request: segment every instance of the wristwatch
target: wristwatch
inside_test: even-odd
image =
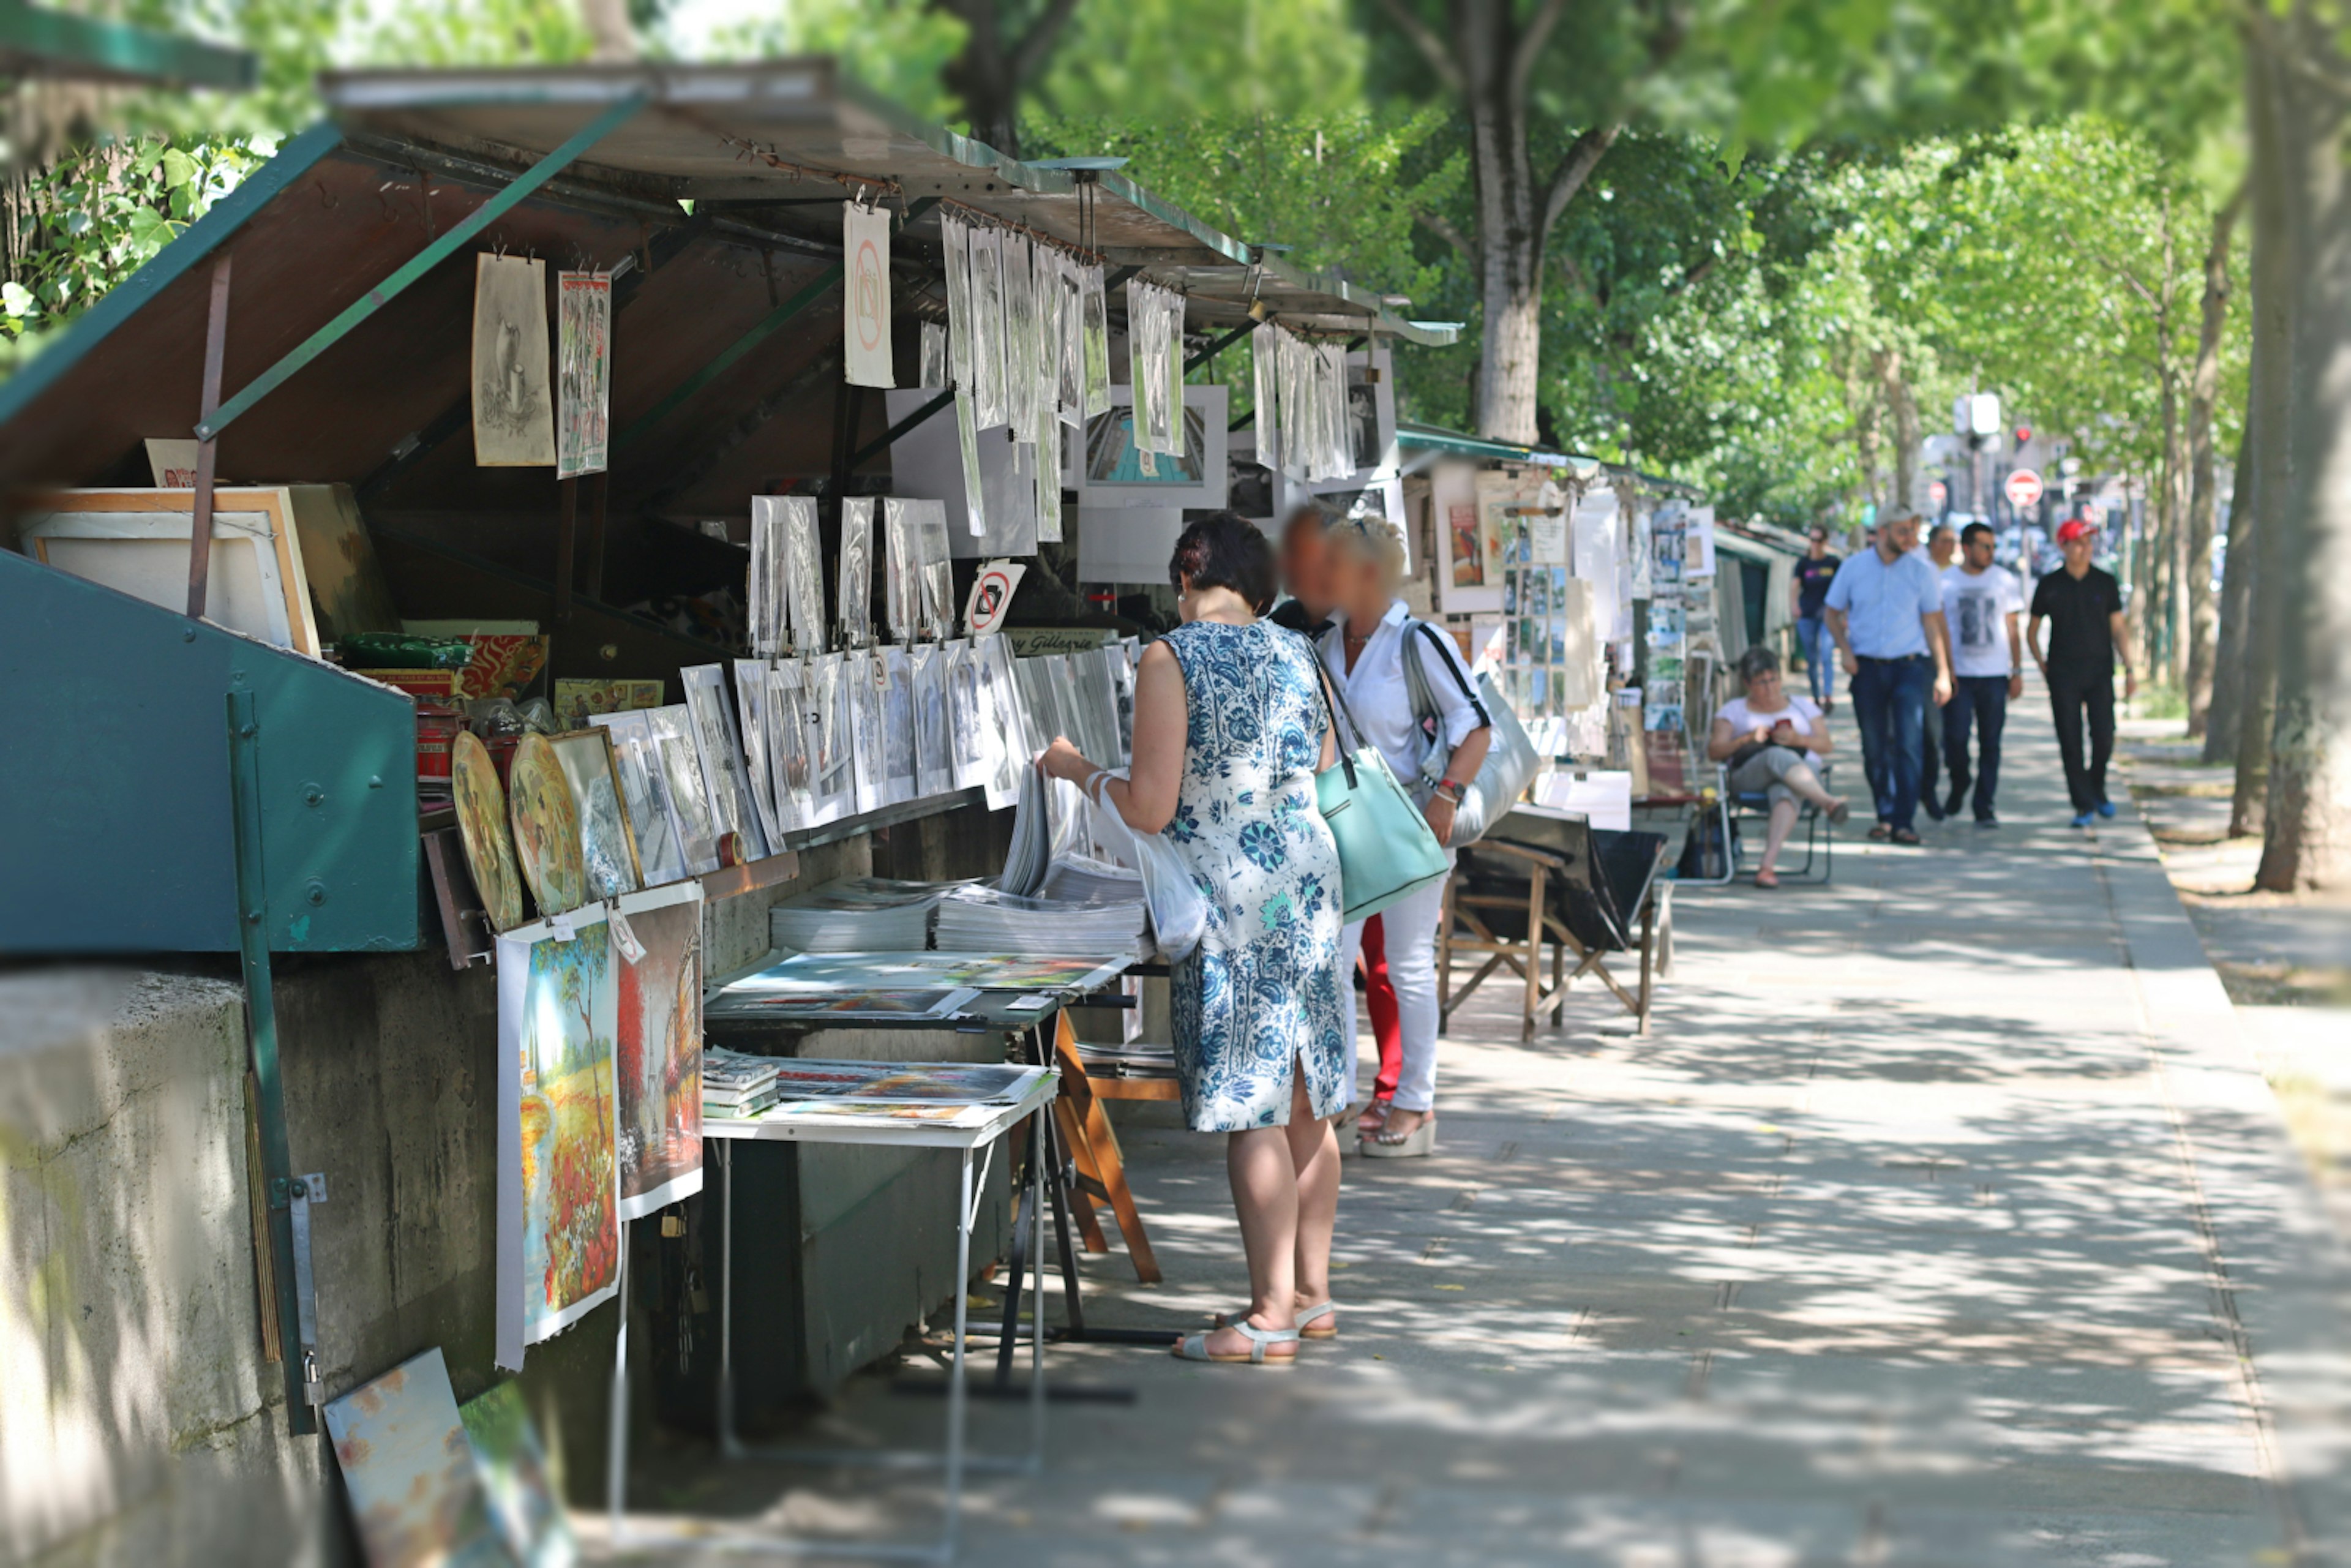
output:
[[[1466,795],[1466,786],[1448,778],[1440,779],[1434,787],[1434,793],[1446,798],[1458,807]]]

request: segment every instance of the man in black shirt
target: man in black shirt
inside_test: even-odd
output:
[[[1298,507],[1285,521],[1280,547],[1280,565],[1283,588],[1290,596],[1267,616],[1273,623],[1305,633],[1311,642],[1318,639],[1330,624],[1332,601],[1324,537],[1329,518],[1320,507],[1311,504]]]
[[[2054,723],[2077,829],[2088,827],[2095,817],[2113,818],[2116,810],[2105,794],[2105,774],[2115,741],[2113,673],[2117,652],[2123,655],[2126,699],[2136,694],[2135,674],[2128,663],[2129,630],[2117,580],[2090,564],[2101,530],[2085,518],[2064,522],[2057,535],[2065,566],[2040,580],[2032,602],[2026,641],[2049,688]],[[2087,715],[2091,755],[2085,767],[2083,753],[2083,721]],[[2041,644],[2043,621],[2052,629],[2047,651]]]

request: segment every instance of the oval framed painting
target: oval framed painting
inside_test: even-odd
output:
[[[494,763],[482,741],[469,731],[460,731],[453,746],[454,802],[467,866],[493,927],[501,933],[523,924],[521,888],[509,834],[506,797]]]
[[[524,878],[543,915],[568,913],[587,902],[588,894],[578,807],[553,747],[545,736],[531,734],[521,737],[507,775],[509,805],[517,857]]]

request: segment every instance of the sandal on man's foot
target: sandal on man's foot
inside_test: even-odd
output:
[[[1335,1301],[1327,1300],[1311,1307],[1300,1309],[1296,1315],[1296,1325],[1301,1340],[1328,1341],[1339,1337],[1336,1323],[1323,1322],[1336,1311]],[[1248,1311],[1232,1315],[1217,1314],[1213,1321],[1217,1329],[1247,1322]]]
[[[1920,836],[1914,829],[1897,829],[1893,831],[1889,836],[1890,841],[1895,844],[1908,847],[1916,847],[1921,845],[1923,841]]]
[[[1435,1118],[1432,1113],[1416,1128],[1406,1133],[1391,1132],[1384,1124],[1377,1133],[1363,1134],[1359,1139],[1357,1153],[1363,1156],[1382,1158],[1426,1156],[1433,1154],[1435,1140]]]
[[[1891,837],[1893,831],[1889,823],[1879,821],[1868,831],[1866,837],[1871,841],[1886,841]]]
[[[1212,1353],[1206,1348],[1214,1330],[1184,1337],[1172,1350],[1176,1358],[1197,1362],[1284,1366],[1294,1364],[1296,1354],[1276,1357],[1267,1355],[1268,1345],[1296,1344],[1301,1337],[1299,1330],[1262,1330],[1245,1320],[1223,1325],[1250,1341],[1250,1351],[1245,1354]]]

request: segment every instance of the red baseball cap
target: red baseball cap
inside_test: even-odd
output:
[[[2085,518],[2071,518],[2062,524],[2057,532],[2057,541],[2061,544],[2069,543],[2078,538],[2094,538],[2101,531],[2096,525]]]

